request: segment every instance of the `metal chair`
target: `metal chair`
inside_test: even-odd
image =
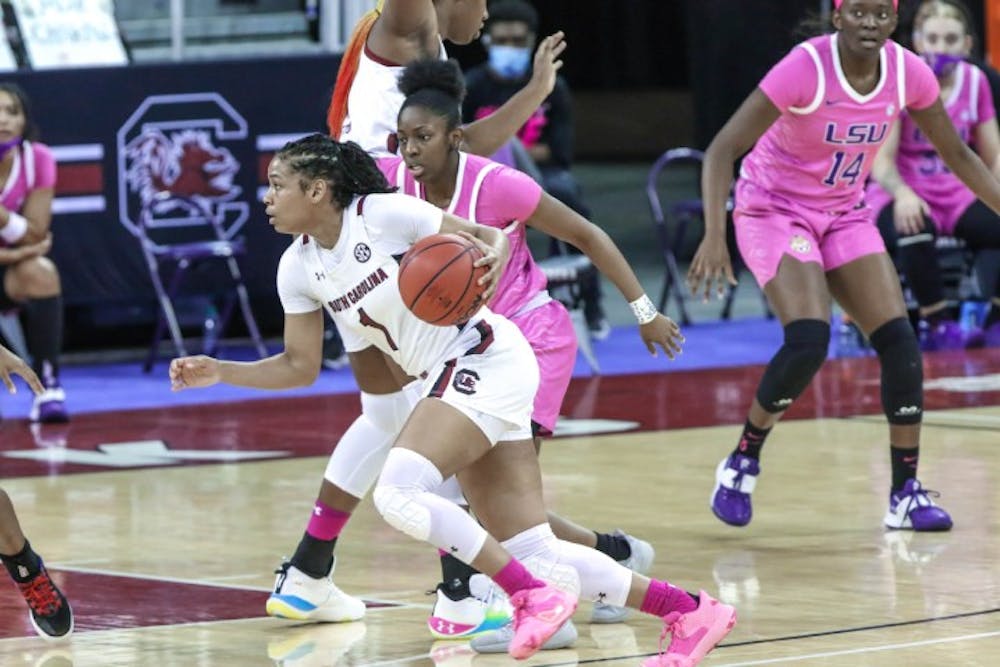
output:
[[[238,299],[245,324],[258,354],[263,358],[268,354],[252,311],[247,290],[236,259],[246,254],[245,240],[241,237],[229,238],[218,220],[197,197],[180,197],[168,192],[160,192],[149,206],[144,207],[140,215],[140,224],[132,229],[140,243],[159,304],[158,318],[144,369],[148,373],[156,361],[164,328],[168,328],[177,356],[183,356],[187,354],[174,304],[185,277],[192,268],[211,262],[221,262],[227,268],[231,282],[221,308],[206,317],[203,349],[206,354],[212,354],[229,321],[235,303]],[[188,212],[192,219],[202,220],[204,225],[198,227],[206,238],[173,243],[155,241],[150,235],[152,210],[155,206],[159,210],[166,208],[180,208]],[[214,289],[203,289],[205,293],[218,291]],[[170,275],[167,286],[164,285],[166,275]]]
[[[676,258],[686,240],[690,224],[704,220],[704,208],[700,192],[700,177],[704,156],[703,152],[689,148],[675,148],[666,151],[655,161],[647,175],[646,192],[653,222],[665,264],[665,273],[658,304],[659,311],[664,312],[671,297],[678,309],[680,322],[685,325],[690,324],[691,320],[687,310],[684,280]],[[730,319],[736,290],[733,286],[728,289],[720,315],[720,319]],[[742,267],[738,252],[732,255],[734,275],[738,275]],[[668,183],[672,188],[671,196],[661,198],[661,192]],[[733,202],[731,196],[727,203],[727,211],[732,211]],[[764,302],[765,315],[771,316],[765,300]],[[673,196],[677,191],[682,192],[685,196]],[[668,175],[677,176],[666,183]]]

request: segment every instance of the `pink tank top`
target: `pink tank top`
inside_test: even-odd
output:
[[[880,50],[880,79],[870,93],[862,95],[852,88],[841,68],[837,47],[837,34],[820,36],[799,44],[764,77],[758,87],[783,114],[757,142],[742,164],[740,177],[774,193],[813,209],[834,212],[849,210],[861,205],[865,185],[874,157],[900,112],[907,107],[923,110],[938,98],[939,88],[932,71],[920,58],[890,40]]]
[[[11,211],[20,212],[28,196],[33,190],[53,188],[56,182],[56,162],[48,146],[35,142],[24,141],[21,146],[15,149],[11,171],[0,192],[0,203]],[[0,246],[7,245],[0,239]]]
[[[461,152],[454,195],[446,212],[483,225],[504,229],[514,220],[520,223],[508,234],[510,242],[510,258],[490,307],[494,312],[510,317],[538,306],[548,300],[544,294],[546,278],[534,261],[526,240],[526,229],[523,223],[535,212],[543,192],[538,184],[525,174],[482,157]],[[400,192],[426,200],[424,187],[415,181],[400,157],[378,158],[379,166],[391,184],[400,188]]]
[[[948,169],[935,148],[923,134],[910,116],[904,113],[900,120],[900,140],[896,162],[897,168],[903,180],[921,198],[928,203],[931,210],[930,216],[942,233],[951,234],[959,217],[976,199],[974,193]],[[944,105],[953,124],[964,142],[974,146],[976,127],[996,117],[992,94],[985,74],[978,67],[961,61],[955,69],[954,84]],[[869,187],[866,199],[873,208],[880,209],[893,199],[874,180]]]

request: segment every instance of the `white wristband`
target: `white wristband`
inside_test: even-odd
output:
[[[647,295],[645,293],[638,299],[628,304],[640,325],[644,325],[654,320],[657,316],[658,312],[654,305]]]
[[[7,244],[15,244],[23,238],[27,231],[28,227],[28,220],[19,214],[9,211],[7,224],[0,228],[0,236]]]

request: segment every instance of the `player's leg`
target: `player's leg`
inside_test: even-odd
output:
[[[73,614],[68,601],[50,576],[40,557],[32,548],[22,531],[10,499],[4,490],[0,488],[0,558],[28,605],[30,620],[37,633],[44,638],[54,639],[69,635],[73,629]]]
[[[830,288],[836,299],[869,338],[879,357],[881,365],[881,396],[883,409],[889,424],[890,459],[892,467],[892,484],[889,495],[889,509],[883,521],[889,527],[928,531],[949,530],[952,524],[950,516],[933,502],[916,477],[919,454],[920,430],[923,408],[923,376],[921,355],[916,336],[907,318],[902,293],[894,267],[886,254],[882,252],[863,256],[831,269],[828,275]]]
[[[292,557],[278,568],[275,588],[266,605],[268,614],[282,618],[332,622],[357,620],[364,616],[365,607],[362,601],[346,594],[333,583],[334,551],[338,537],[358,504],[375,482],[393,442],[416,401],[414,391],[399,388],[405,378],[381,352],[373,347],[348,355],[361,391],[362,413],[340,438],[329,460],[319,492],[303,535]]]
[[[520,658],[529,656],[554,634],[575,609],[579,582],[573,569],[564,567],[544,572],[546,579],[559,581],[563,589],[549,585],[534,575],[464,510],[436,493],[446,478],[466,469],[488,453],[499,439],[511,431],[512,422],[480,412],[466,404],[462,410],[438,398],[425,398],[418,403],[387,459],[374,493],[375,506],[389,524],[408,535],[436,546],[491,577],[510,597],[517,617],[514,636],[508,648],[510,655]],[[541,505],[529,509],[524,521],[544,522],[544,510]],[[522,513],[524,507],[507,507],[511,515]],[[528,449],[537,470],[537,460],[529,440]]]
[[[768,434],[797,397],[804,391],[826,358],[830,337],[829,321],[831,302],[821,264],[813,261],[801,261],[787,253],[780,261],[772,278],[765,283],[763,289],[784,330],[783,343],[769,362],[761,379],[741,434],[734,450],[717,465],[715,486],[711,497],[711,508],[719,519],[730,525],[741,526],[748,524],[752,517],[751,495],[760,471],[760,454]],[[814,242],[803,237],[803,244]]]
[[[675,640],[667,654],[672,659],[692,656],[696,659],[704,655],[727,633],[735,619],[734,611],[705,595],[700,599],[664,581],[651,581],[593,549],[557,539],[548,524],[531,522],[541,519],[542,493],[541,475],[529,441],[502,442],[484,457],[458,475],[473,509],[490,533],[500,539],[503,547],[541,577],[558,565],[571,566],[579,574],[581,598],[621,607],[627,606],[665,618],[675,625]],[[502,652],[512,633],[511,629],[475,637],[470,644],[478,652]],[[575,639],[576,631],[568,623],[546,644],[546,648],[562,648]]]

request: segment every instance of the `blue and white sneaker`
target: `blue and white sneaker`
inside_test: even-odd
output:
[[[365,605],[363,601],[346,594],[333,583],[330,575],[322,578],[314,578],[306,574],[286,561],[275,571],[277,575],[274,591],[266,602],[266,611],[268,615],[289,620],[326,622],[344,622],[360,620],[365,616]]]
[[[438,639],[449,639],[468,638],[499,629],[511,622],[513,611],[508,598],[487,576],[478,573],[469,578],[468,588],[442,583],[435,588],[436,600],[427,622],[430,633]]]

